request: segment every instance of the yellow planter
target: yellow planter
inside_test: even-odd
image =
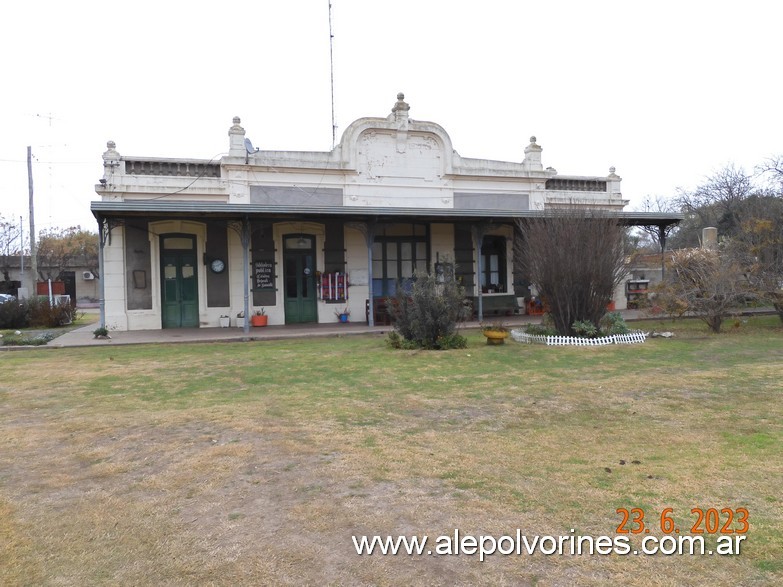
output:
[[[508,331],[485,330],[482,332],[487,339],[487,344],[492,345],[497,345],[504,344],[505,340],[509,335]]]

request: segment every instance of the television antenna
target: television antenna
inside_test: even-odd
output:
[[[332,26],[332,0],[328,0],[329,20],[329,37],[330,59],[330,71],[331,93],[331,107],[332,129],[332,149],[334,149],[336,140],[335,109],[334,106],[334,70],[333,47],[333,42],[334,36]]]

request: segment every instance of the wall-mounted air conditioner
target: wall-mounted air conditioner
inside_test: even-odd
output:
[[[88,271],[84,271],[83,274],[83,279],[86,280],[94,280],[95,278],[94,274],[92,272]]]

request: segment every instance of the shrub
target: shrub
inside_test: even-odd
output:
[[[620,334],[628,334],[630,329],[622,316],[619,312],[608,312],[601,320],[599,327],[601,335],[606,336]]]
[[[439,350],[460,349],[467,348],[467,338],[459,334],[455,333],[450,335],[445,335],[437,340]]]
[[[592,322],[585,320],[575,321],[572,325],[571,330],[579,336],[589,338],[595,338],[599,333],[598,329]]]
[[[712,332],[719,334],[723,318],[728,316],[745,302],[746,298],[754,293],[742,268],[733,257],[722,251],[709,249],[691,249],[674,252],[671,257],[670,264],[666,279],[658,285],[656,299],[663,307],[681,308],[683,313],[688,312],[696,316],[706,323]]]
[[[105,327],[101,326],[97,328],[92,332],[95,338],[104,337],[108,337],[108,329]]]
[[[26,301],[29,309],[29,326],[36,327],[57,327],[72,323],[76,314],[75,309],[69,304],[59,304],[51,305],[48,299],[44,298],[31,298]]]
[[[27,304],[23,301],[10,301],[0,304],[0,329],[11,329],[26,328],[29,324],[29,310]]]
[[[516,254],[520,260],[521,272],[537,287],[542,299],[546,300],[557,334],[574,335],[573,323],[588,322],[597,325],[605,313],[609,302],[624,273],[625,257],[625,230],[616,214],[572,203],[562,208],[544,210],[542,216],[517,220],[518,238],[515,243]]]
[[[464,348],[463,337],[459,337],[456,333],[458,325],[468,317],[469,311],[464,302],[464,288],[456,281],[453,270],[449,264],[450,269],[441,274],[415,274],[408,287],[399,287],[395,296],[386,301],[388,306],[396,332],[406,342],[397,348],[414,348],[431,349]]]
[[[50,332],[39,332],[37,333],[26,333],[19,335],[4,336],[1,343],[6,346],[43,346],[56,337]]]
[[[573,322],[572,329],[578,337],[595,338],[601,336],[609,336],[619,334],[628,334],[630,330],[622,316],[619,312],[610,312],[603,316],[598,326],[587,320]]]

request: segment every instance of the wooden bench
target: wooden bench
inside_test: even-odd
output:
[[[374,298],[373,309],[373,319],[375,325],[391,325],[391,316],[387,307],[387,298]],[[367,323],[369,324],[369,299],[366,299],[366,308],[365,310]]]
[[[517,297],[512,294],[506,295],[486,295],[482,296],[482,309],[484,317],[491,316],[510,316],[516,314],[520,309],[517,301]],[[472,304],[474,318],[478,316],[478,297],[473,297],[469,298]]]

